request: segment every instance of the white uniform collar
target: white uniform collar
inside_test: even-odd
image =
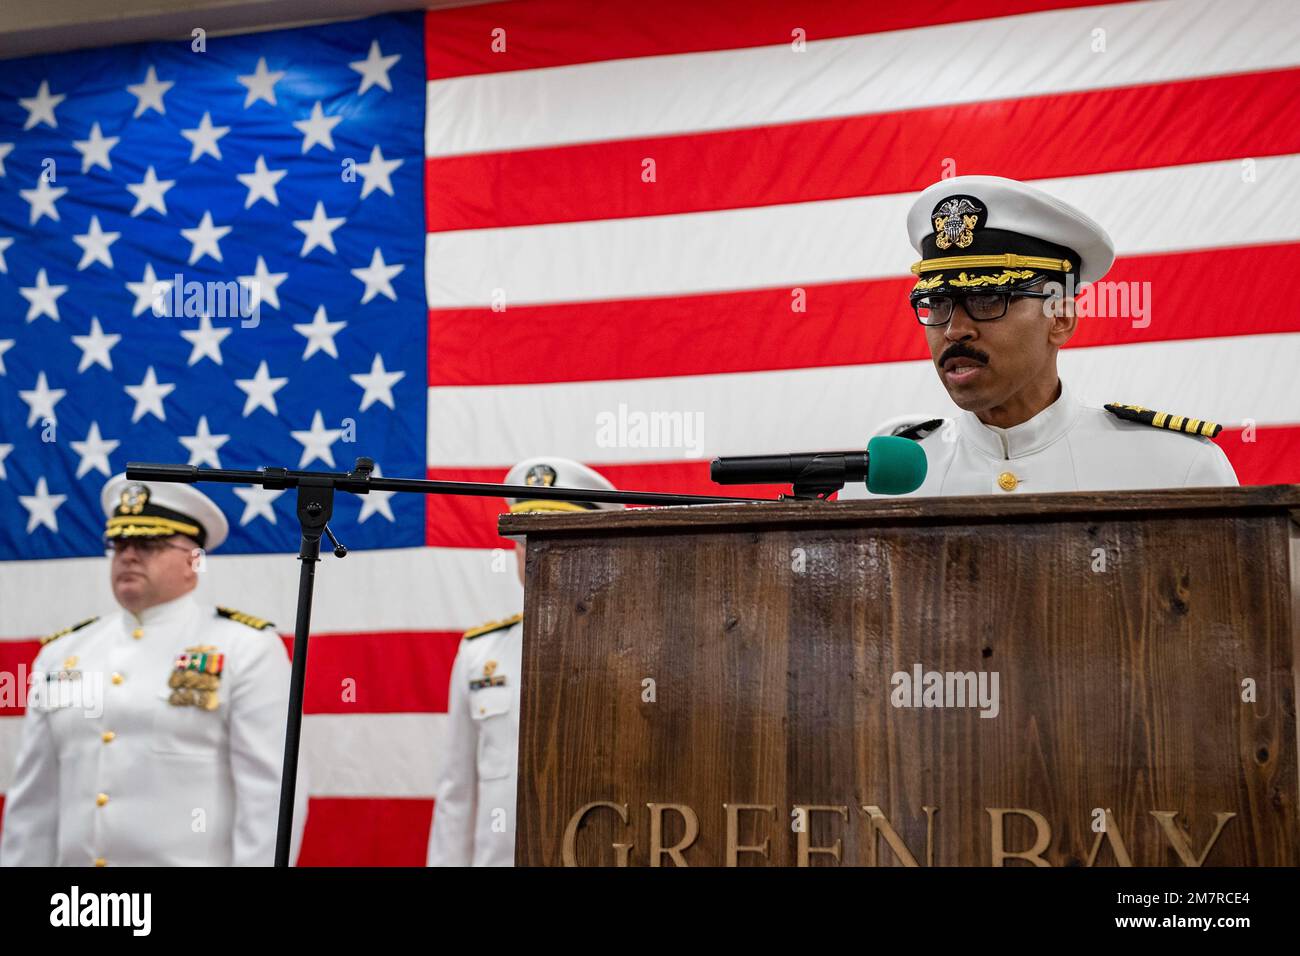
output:
[[[123,608],[123,617],[128,628],[165,626],[176,622],[193,613],[198,605],[192,591],[170,601],[144,609],[138,616]]]
[[[958,425],[960,433],[983,453],[994,459],[1005,460],[1023,457],[1040,451],[1061,437],[1072,427],[1083,407],[1061,379],[1061,394],[1052,404],[1026,422],[1005,429],[983,424],[973,412],[963,411],[959,414]]]

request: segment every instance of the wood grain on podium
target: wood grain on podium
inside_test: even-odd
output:
[[[1041,857],[1052,865],[1081,865],[1099,840],[1093,824],[1104,811],[1134,866],[1184,865],[1174,842],[1198,855],[1228,812],[1204,865],[1300,865],[1297,764],[1295,646],[1300,641],[1299,487],[725,506],[503,517],[502,533],[529,535],[516,859],[523,865],[560,865],[565,827],[577,809],[596,800],[626,806],[627,823],[604,807],[585,816],[573,844],[579,864],[613,866],[621,842],[632,866],[650,863],[652,803],[690,807],[699,832],[680,857],[692,866],[727,863],[728,805],[760,806],[736,812],[736,843],[768,850],[735,854],[739,865],[795,865],[802,842],[811,865],[867,865],[900,865],[899,855],[872,832],[867,806],[878,807],[917,862],[927,863],[927,827],[932,825],[934,865],[990,865],[997,820],[1008,852],[1029,850],[1045,824],[1052,836]],[[901,708],[890,705],[891,674],[923,670],[999,673],[999,714],[985,719],[977,708]],[[660,809],[663,847],[680,842],[690,814]],[[1096,853],[1097,866],[1118,863],[1115,843],[1107,838]],[[827,808],[808,812],[803,835],[791,828],[798,806]],[[1255,682],[1255,701],[1242,701],[1246,679]],[[1164,827],[1156,813],[1177,813]]]

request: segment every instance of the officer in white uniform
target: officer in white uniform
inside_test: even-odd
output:
[[[429,866],[514,866],[523,615],[516,615],[475,628],[464,634],[452,668],[447,726],[427,856]],[[615,490],[602,475],[571,459],[543,457],[525,460],[509,470],[504,483],[566,488]],[[572,502],[522,498],[509,500],[510,512],[609,510],[623,507],[612,503]],[[524,549],[517,549],[519,579],[524,581]]]
[[[229,526],[219,507],[189,485],[131,483],[121,474],[104,485],[112,589],[121,609],[47,637],[34,662],[15,774],[5,802],[0,864],[13,866],[272,865],[274,858],[290,667],[285,647],[270,623],[230,609],[201,605],[192,597],[204,552],[221,545]],[[306,775],[300,776],[292,854],[295,859],[305,817]]]
[[[1221,430],[1215,422],[1114,402],[1098,408],[1082,400],[1057,374],[1057,354],[1077,328],[1073,296],[1084,285],[1101,280],[1114,261],[1114,248],[1104,229],[1080,211],[1034,187],[998,176],[965,176],[940,181],[923,191],[910,210],[907,223],[911,242],[922,258],[911,269],[919,277],[910,299],[942,383],[960,410],[956,416],[923,415],[887,422],[876,434],[899,434],[919,441],[927,456],[928,474],[914,496],[995,494],[1237,485],[1236,475],[1222,450],[1210,440]],[[841,499],[868,496],[863,488],[851,487],[840,494]]]

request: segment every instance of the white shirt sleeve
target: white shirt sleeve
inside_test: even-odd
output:
[[[29,698],[23,721],[20,744],[13,779],[6,795],[3,816],[3,829],[0,835],[0,866],[54,866],[57,861],[58,829],[58,760],[47,714]],[[33,672],[40,669],[33,664]]]
[[[1206,441],[1190,465],[1183,486],[1188,487],[1206,486],[1210,487],[1237,486],[1239,482],[1234,470],[1225,453],[1218,445],[1211,441]]]
[[[285,648],[278,635],[270,630],[249,635],[238,649],[243,660],[230,662],[239,669],[230,697],[230,759],[235,792],[232,865],[270,866],[274,864],[291,667]],[[290,855],[290,862],[297,860],[306,819],[307,780],[305,755],[300,751]]]
[[[462,639],[452,668],[449,695],[447,730],[441,762],[441,769],[436,787],[433,819],[427,853],[427,865],[432,866],[470,866],[473,859],[477,789],[477,727],[471,716],[465,659],[465,644]]]

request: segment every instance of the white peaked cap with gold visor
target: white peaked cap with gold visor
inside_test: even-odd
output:
[[[1115,258],[1114,244],[1104,228],[1081,210],[1036,187],[1007,178],[972,174],[938,181],[919,194],[907,216],[908,239],[922,258],[911,267],[918,280],[912,295],[1007,291],[1027,287],[1045,279],[1063,282],[1071,275],[1076,288],[1098,281],[1108,272]]]
[[[124,538],[164,537],[176,534],[186,535],[207,551],[214,550],[227,538],[228,522],[220,507],[202,492],[187,484],[164,482],[147,483],[130,481],[124,473],[111,478],[104,486],[101,493],[101,503],[107,518],[105,537],[109,539]]]
[[[549,456],[529,458],[517,464],[509,470],[505,478],[505,484],[574,489],[617,490],[612,483],[592,469],[572,459]],[[507,499],[511,513],[550,511],[574,512],[623,509],[623,504],[607,502],[564,501],[520,497]]]

